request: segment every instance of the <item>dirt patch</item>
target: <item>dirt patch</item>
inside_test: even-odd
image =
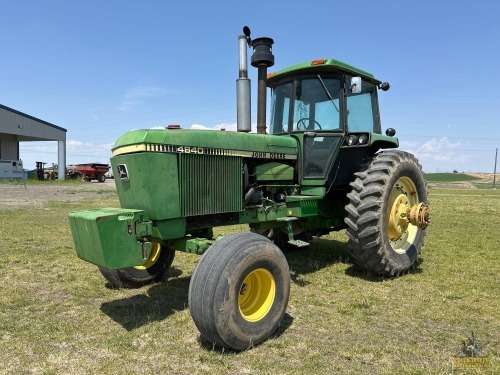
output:
[[[478,180],[468,181],[444,182],[428,182],[428,188],[439,188],[462,189],[476,189],[482,185],[493,184],[494,179],[497,185],[500,183],[498,173],[495,179],[493,173],[467,173],[467,175],[475,177]]]
[[[116,188],[114,180],[109,179],[102,183],[95,181],[83,184],[53,184],[49,182],[46,185],[42,184],[19,183],[15,184],[0,184],[0,210],[10,210],[18,208],[29,207],[37,209],[43,207],[46,202],[53,201],[75,201],[100,197],[116,194]]]
[[[480,180],[478,180],[474,182],[483,183],[493,183],[494,179],[494,174],[492,173],[467,173],[470,175],[479,179]],[[497,172],[496,178],[496,182],[498,182],[500,177],[498,173]]]

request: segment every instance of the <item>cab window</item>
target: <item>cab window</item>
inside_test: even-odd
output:
[[[349,132],[375,132],[380,133],[380,122],[377,109],[378,108],[377,101],[377,93],[376,86],[370,83],[362,82],[362,91],[358,94],[347,93],[347,97],[346,101],[347,107],[347,127]]]
[[[341,128],[341,105],[340,101],[342,84],[341,77],[323,76],[317,75],[297,78],[293,81],[282,83],[277,86],[272,90],[271,109],[271,134],[286,133],[290,131],[294,132],[319,130],[330,131],[339,131]]]
[[[292,90],[292,82],[281,85],[272,90],[271,111],[271,121],[270,126],[271,134],[287,133],[288,131],[289,116],[290,106],[290,98]]]
[[[314,77],[297,80],[295,86],[293,122],[292,131],[333,130],[339,130],[341,126],[340,123],[340,97],[341,81],[337,78],[323,78],[319,75]]]

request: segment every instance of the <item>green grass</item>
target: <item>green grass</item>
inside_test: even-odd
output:
[[[471,181],[478,180],[479,178],[469,175],[462,173],[426,173],[425,175],[425,179],[429,182],[450,182]]]
[[[18,184],[35,185],[51,186],[60,185],[80,185],[87,184],[89,183],[81,179],[77,179],[55,180],[43,180],[43,181],[35,179],[19,180],[0,179],[0,184],[14,184],[14,185]]]
[[[189,279],[198,259],[195,255],[177,253],[168,281],[134,290],[109,289],[96,267],[76,258],[67,219],[68,211],[118,205],[117,197],[104,197],[90,201],[55,203],[33,210],[0,211],[0,284],[0,374],[7,374],[274,374],[432,374],[453,373],[453,357],[460,351],[462,342],[473,330],[481,343],[488,343],[483,352],[489,357],[490,368],[481,373],[499,373],[500,291],[498,286],[500,191],[432,189],[430,196],[432,216],[421,264],[416,270],[397,279],[385,279],[368,275],[352,264],[343,232],[315,239],[310,247],[287,254],[291,271],[292,289],[287,313],[276,336],[253,349],[239,353],[223,351],[201,342],[187,305]],[[248,230],[243,225],[217,229],[216,234]]]
[[[493,183],[484,183],[474,182],[472,183],[476,188],[481,189],[493,189],[494,187]],[[495,189],[500,188],[500,181],[495,184]]]

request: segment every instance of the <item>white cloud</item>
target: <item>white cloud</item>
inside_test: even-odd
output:
[[[471,145],[458,141],[454,142],[446,137],[433,138],[424,142],[408,141],[401,141],[400,148],[415,155],[426,171],[443,171],[462,170],[481,169],[479,165],[474,167],[475,163],[470,163],[475,160],[473,155],[465,151]]]
[[[449,141],[447,137],[442,137],[439,139],[432,139],[428,141],[421,145],[420,149],[423,151],[434,151],[439,150],[443,151],[448,150],[454,150],[460,147],[461,143],[460,142],[456,142],[454,143]]]
[[[235,123],[223,123],[209,127],[204,125],[198,124],[192,124],[190,128],[190,129],[209,130],[219,130],[223,129],[227,131],[237,131],[237,124]]]
[[[423,160],[448,161],[453,161],[464,162],[471,158],[467,155],[462,154],[463,145],[459,142],[452,142],[446,137],[442,137],[438,139],[432,139],[423,143],[417,150],[418,155],[420,155]]]
[[[104,143],[102,144],[90,142],[85,143],[81,141],[75,140],[70,140],[66,142],[66,146],[67,152],[76,151],[80,151],[85,150],[89,151],[102,150],[110,150],[113,144],[114,143]]]
[[[212,128],[202,125],[198,124],[192,124],[190,128],[192,129],[203,130],[214,130],[216,129]]]
[[[67,164],[73,164],[97,162],[100,163],[108,163],[111,156],[111,148],[114,143],[103,143],[85,142],[78,140],[68,140],[66,143],[66,158]],[[20,142],[20,156],[23,161],[24,168],[34,168],[36,161],[42,161],[50,164],[58,162],[58,142]]]

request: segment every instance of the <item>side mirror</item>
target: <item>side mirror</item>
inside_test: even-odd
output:
[[[396,133],[395,129],[391,128],[388,128],[386,131],[386,135],[392,137],[394,137]]]
[[[377,87],[383,91],[388,91],[390,88],[390,84],[388,82],[384,82],[382,83]]]
[[[361,93],[362,87],[362,82],[361,77],[353,77],[351,78],[350,91],[351,93],[356,94]]]

